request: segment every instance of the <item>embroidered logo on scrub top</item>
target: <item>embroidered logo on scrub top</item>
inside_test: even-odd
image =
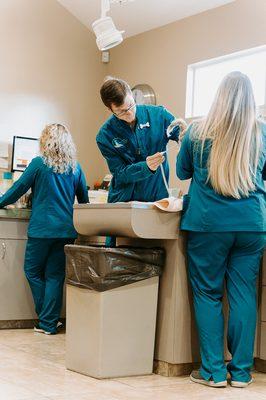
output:
[[[116,148],[120,148],[126,145],[128,141],[127,139],[116,138],[115,137],[112,141],[113,146]]]
[[[140,129],[143,129],[147,127],[148,129],[150,127],[150,123],[148,122],[144,124],[139,124]]]

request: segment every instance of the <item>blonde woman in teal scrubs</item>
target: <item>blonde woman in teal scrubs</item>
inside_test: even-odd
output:
[[[60,325],[59,321],[62,304],[65,275],[65,262],[64,245],[73,243],[77,235],[73,225],[73,206],[76,195],[79,203],[88,203],[88,194],[85,177],[80,165],[76,160],[76,149],[71,134],[64,125],[55,123],[45,127],[40,138],[40,156],[34,158],[20,178],[0,199],[0,209],[15,202],[31,188],[32,192],[32,211],[29,225],[24,268],[26,276],[30,285],[39,322],[34,331],[49,335],[57,333],[57,329]]]
[[[185,197],[181,229],[188,231],[188,254],[189,274],[193,292],[195,312],[199,334],[202,364],[200,370],[191,372],[191,380],[198,383],[216,387],[225,387],[227,383],[227,371],[231,375],[230,384],[234,387],[247,387],[252,381],[250,370],[252,366],[257,313],[256,296],[256,281],[263,251],[265,247],[266,227],[266,194],[263,180],[266,180],[266,125],[256,118],[256,108],[251,83],[247,76],[239,72],[232,72],[223,79],[211,108],[206,118],[191,125],[185,134],[177,160],[177,176],[181,179],[192,178],[189,194]],[[228,344],[232,359],[226,367],[224,360],[224,323],[222,305],[224,282],[226,283],[229,305]]]

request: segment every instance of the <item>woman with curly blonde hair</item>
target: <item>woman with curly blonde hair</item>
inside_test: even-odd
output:
[[[80,166],[76,160],[76,149],[71,134],[63,124],[52,124],[45,127],[40,138],[40,156],[34,158],[20,178],[0,199],[0,208],[15,202],[30,189],[32,190],[32,211],[28,231],[28,240],[26,249],[24,269],[27,278],[30,285],[39,322],[34,331],[49,334],[56,334],[62,305],[63,288],[65,276],[65,261],[64,246],[74,241],[76,234],[73,224],[73,206],[76,196],[79,203],[88,203],[88,195],[85,177]]]

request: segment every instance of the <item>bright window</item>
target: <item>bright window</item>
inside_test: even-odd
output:
[[[257,106],[265,108],[266,102],[266,45],[261,47],[240,52],[190,65],[188,66],[187,79],[186,117],[189,118],[203,116],[207,114],[215,95],[217,89],[221,81],[226,74],[233,71],[240,71],[248,75],[252,83]]]

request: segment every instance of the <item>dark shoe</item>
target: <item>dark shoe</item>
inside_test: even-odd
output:
[[[227,381],[215,382],[212,380],[205,380],[201,375],[199,370],[196,370],[192,372],[190,376],[191,381],[204,385],[212,387],[221,388],[226,387],[227,385]]]

